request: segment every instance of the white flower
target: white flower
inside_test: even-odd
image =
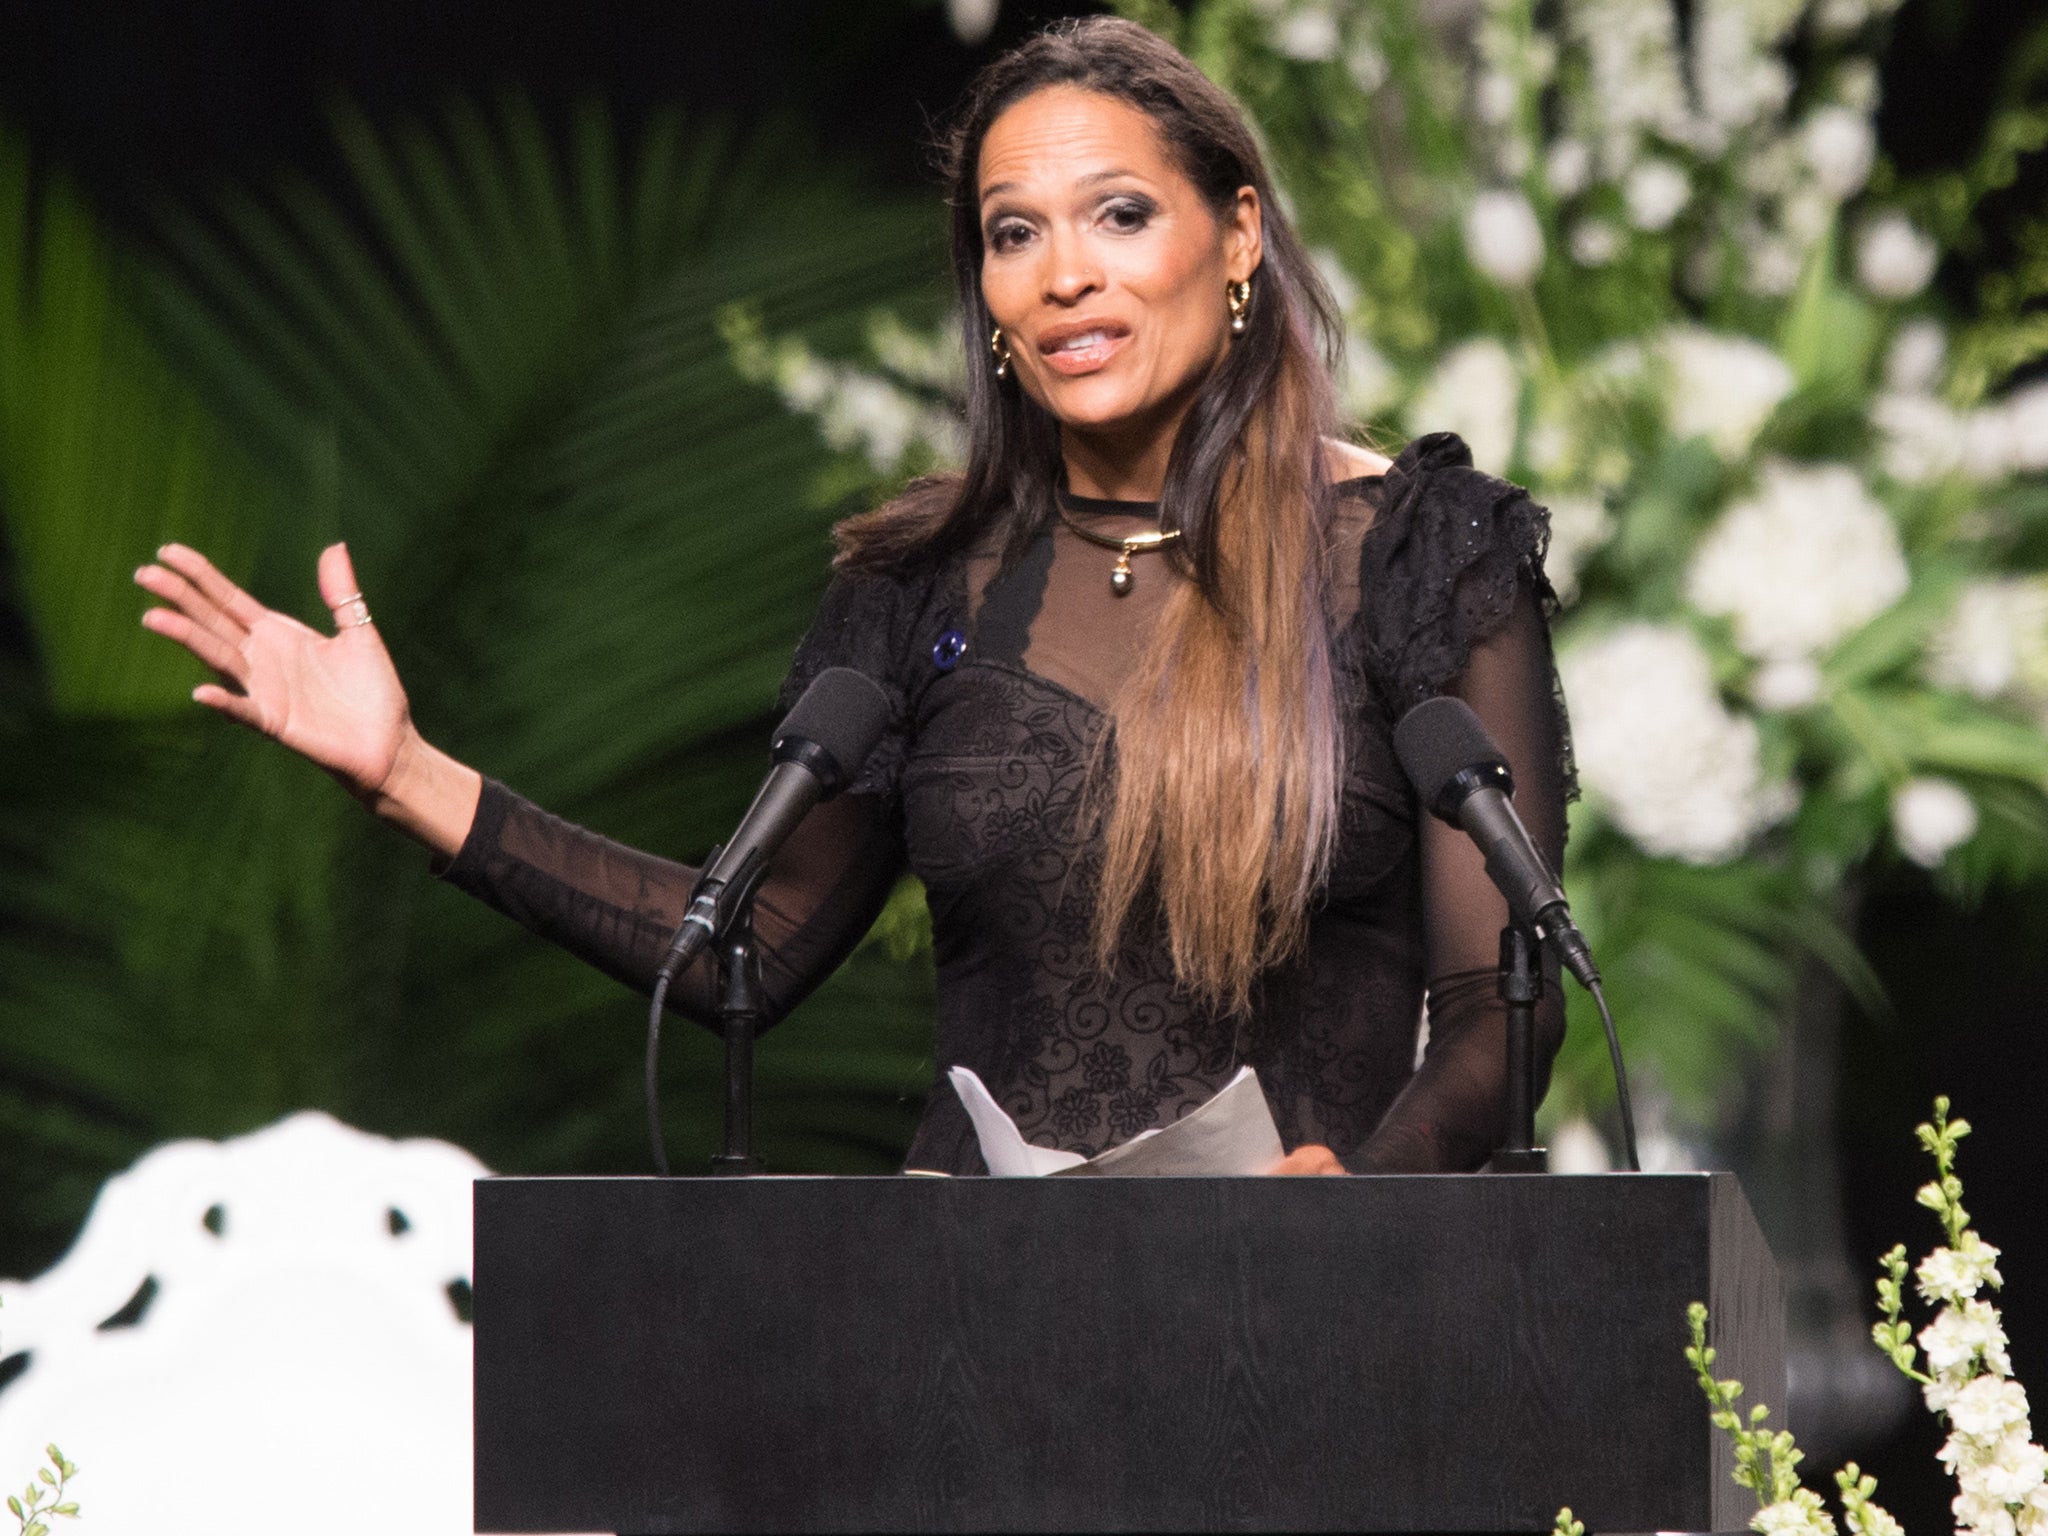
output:
[[[1361,93],[1371,97],[1384,84],[1389,72],[1389,65],[1384,53],[1369,40],[1360,37],[1346,52],[1343,64]]]
[[[1978,812],[1968,793],[1950,780],[1920,776],[1906,782],[1892,796],[1890,809],[1893,835],[1902,852],[1914,862],[1928,868],[1938,867],[1952,850],[1973,837],[1978,827]]]
[[[1961,445],[1964,428],[1961,418],[1945,404],[1931,397],[1917,394],[1889,394],[1878,397],[1871,407],[1871,419],[1880,436],[1879,460],[1888,476],[1909,484],[1922,484],[1958,472],[1961,467]]]
[[[1565,495],[1546,498],[1550,517],[1550,539],[1545,562],[1545,570],[1562,603],[1570,603],[1577,595],[1579,573],[1588,559],[1613,534],[1615,523],[1605,504],[1597,498]]]
[[[1480,75],[1474,87],[1473,110],[1479,121],[1496,126],[1505,124],[1512,119],[1519,101],[1519,87],[1513,77],[1498,70],[1487,70]]]
[[[1370,419],[1390,403],[1397,391],[1398,377],[1394,369],[1368,338],[1354,330],[1346,334],[1342,372],[1337,380],[1340,404],[1347,415],[1359,421]]]
[[[1960,689],[1982,699],[1992,699],[2015,689],[2048,692],[2048,581],[2036,575],[1978,579],[1964,588],[1948,621],[1929,645],[1928,676],[1938,684]]]
[[[1818,108],[1805,119],[1800,135],[1805,156],[1820,190],[1830,199],[1839,203],[1864,187],[1874,163],[1875,136],[1867,116],[1846,106],[1831,105]]]
[[[2013,1515],[2003,1501],[1975,1491],[1964,1490],[1951,1502],[1957,1536],[2019,1536],[2020,1529]]]
[[[2028,1428],[2029,1403],[2020,1382],[1991,1376],[1980,1376],[1962,1388],[1946,1410],[1952,1430],[1969,1438],[1995,1442],[2003,1439],[2009,1430]]]
[[[1360,293],[1357,283],[1338,255],[1327,247],[1317,247],[1310,250],[1311,260],[1329,293],[1340,317],[1349,315],[1357,305]]]
[[[1932,277],[1939,253],[1934,241],[1902,215],[1888,212],[1870,223],[1863,231],[1856,249],[1855,264],[1859,282],[1877,299],[1893,301],[1909,298],[1921,291]]]
[[[1575,262],[1583,266],[1595,267],[1604,265],[1618,255],[1622,242],[1621,232],[1610,222],[1595,218],[1578,221],[1572,230],[1569,239],[1570,252]]]
[[[1836,1536],[1836,1525],[1816,1492],[1800,1487],[1791,1498],[1763,1507],[1751,1518],[1750,1529],[1765,1536]]]
[[[1789,366],[1773,350],[1749,338],[1716,333],[1696,326],[1678,325],[1666,328],[1657,345],[1669,376],[1669,408],[1671,431],[1680,438],[1704,435],[1724,458],[1737,458],[1746,452],[1766,420],[1793,388],[1794,378]]]
[[[1465,245],[1474,266],[1500,286],[1513,288],[1525,286],[1540,268],[1545,253],[1541,228],[1527,198],[1517,190],[1495,189],[1478,193],[1468,210],[1464,224]]]
[[[1790,712],[1806,708],[1817,701],[1824,690],[1824,679],[1820,670],[1810,659],[1802,657],[1781,657],[1768,660],[1758,668],[1750,683],[1750,695],[1759,708],[1775,712]]]
[[[1417,432],[1454,431],[1464,438],[1479,469],[1498,474],[1506,468],[1514,451],[1521,380],[1505,345],[1490,336],[1464,342],[1446,354],[1407,412],[1409,426]]]
[[[1869,59],[1852,57],[1837,68],[1834,84],[1834,94],[1844,106],[1866,114],[1874,112],[1880,101],[1880,82],[1878,72]]]
[[[1987,1283],[1995,1287],[2003,1283],[1996,1265],[2001,1250],[1987,1243],[1972,1229],[1965,1229],[1958,1248],[1941,1247],[1932,1251],[1916,1268],[1918,1294],[1926,1301],[1958,1302],[1970,1299]],[[2022,1396],[2021,1413],[2026,1410]]]
[[[1986,1443],[1960,1433],[1953,1434],[1937,1454],[1956,1477],[1961,1490],[1994,1507],[2019,1503],[2041,1487],[2048,1467],[2048,1453],[2030,1441],[2024,1428]]]
[[[1630,220],[1637,228],[1652,232],[1666,230],[1691,198],[1691,186],[1683,170],[1668,160],[1645,158],[1630,171],[1624,183],[1623,192]]]
[[[2010,425],[2011,469],[2027,474],[2048,469],[2048,381],[2037,381],[2013,393],[2005,402],[2005,409]]]
[[[1926,1354],[1929,1371],[1938,1376],[1947,1376],[1981,1358],[1987,1371],[1997,1376],[2011,1376],[2007,1339],[1997,1310],[1982,1300],[1972,1300],[1943,1307],[1918,1336],[1918,1342]]]
[[[1592,157],[1590,148],[1583,140],[1566,137],[1553,142],[1546,154],[1544,168],[1545,182],[1551,192],[1560,198],[1576,196],[1590,184],[1592,171]]]
[[[1709,657],[1691,632],[1676,626],[1633,623],[1565,652],[1559,667],[1573,719],[1575,752],[1582,780],[1623,832],[1652,854],[1699,863],[1722,862],[1736,855],[1756,833],[1792,810],[1791,790],[1764,780],[1755,722],[1729,713],[1715,689]]]
[[[1805,466],[1772,459],[1761,468],[1754,496],[1729,508],[1699,546],[1687,576],[1686,596],[1701,612],[1731,617],[1738,647],[1759,659],[1812,657],[1854,631],[1905,593],[1910,578],[1894,522],[1848,466]]]
[[[1946,334],[1939,322],[1923,317],[1910,320],[1900,326],[1887,351],[1884,368],[1886,389],[1903,394],[1922,394],[1930,391],[1939,380],[1946,357]]]
[[[1274,47],[1285,56],[1304,61],[1321,61],[1335,58],[1342,43],[1337,20],[1329,11],[1316,7],[1295,10],[1279,22],[1273,33]]]
[[[1777,236],[1761,235],[1746,249],[1745,284],[1750,292],[1761,297],[1786,297],[1797,285],[1801,270],[1800,253],[1789,241]]]
[[[946,0],[946,10],[948,22],[959,41],[969,46],[977,45],[986,40],[993,29],[1001,0]]]

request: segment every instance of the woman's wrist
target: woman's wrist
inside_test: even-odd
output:
[[[425,741],[409,723],[389,771],[381,787],[362,798],[366,806],[379,818],[419,842],[441,858],[452,859],[462,848],[474,821],[482,785],[481,775]]]

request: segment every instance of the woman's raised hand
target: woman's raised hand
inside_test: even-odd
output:
[[[194,549],[171,543],[134,575],[137,583],[162,603],[143,614],[143,625],[183,646],[216,673],[218,681],[194,689],[195,700],[279,742],[331,773],[355,796],[443,854],[460,848],[476,804],[477,776],[425,745],[412,725],[406,694],[358,589],[346,546],[334,544],[320,555],[317,584],[337,627],[327,635],[255,601]]]

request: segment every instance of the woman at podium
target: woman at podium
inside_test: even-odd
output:
[[[1099,17],[1058,26],[991,64],[973,85],[948,139],[952,263],[968,346],[968,463],[838,527],[835,575],[788,677],[785,703],[827,666],[857,667],[890,694],[892,725],[845,793],[813,810],[775,860],[755,908],[771,1013],[790,1009],[849,953],[906,867],[928,890],[937,955],[937,1067],[971,1067],[1033,1142],[1090,1154],[1186,1115],[1249,1063],[1257,1072],[1297,1173],[1477,1168],[1500,1138],[1506,1073],[1495,967],[1505,908],[1470,841],[1422,811],[1391,750],[1391,727],[1414,702],[1450,692],[1470,703],[1511,762],[1521,813],[1554,867],[1561,852],[1570,771],[1546,628],[1545,515],[1520,489],[1477,472],[1454,436],[1424,436],[1388,460],[1344,441],[1332,398],[1332,304],[1276,196],[1253,135],[1230,99],[1167,43],[1131,23]],[[424,741],[341,545],[318,566],[335,630],[323,635],[258,604],[192,550],[170,545],[136,579],[161,602],[143,620],[216,670],[197,700],[307,756],[434,854],[442,877],[629,983],[648,987],[698,872],[564,823]],[[983,1169],[966,1112],[941,1077],[910,1150],[908,1166],[969,1174]],[[711,1015],[710,965],[699,962],[671,994],[685,1014]],[[1538,1018],[1544,1070],[1563,1032],[1554,985]]]

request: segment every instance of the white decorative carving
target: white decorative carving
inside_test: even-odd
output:
[[[31,1283],[0,1283],[0,1354],[31,1353],[28,1371],[0,1393],[0,1477],[27,1476],[51,1439],[82,1469],[73,1487],[93,1536],[313,1536],[370,1531],[458,1536],[471,1530],[470,1328],[458,1317],[448,1287],[470,1280],[470,1182],[489,1171],[463,1149],[430,1140],[395,1142],[354,1130],[323,1114],[304,1113],[225,1143],[186,1141],[161,1146],[104,1186],[75,1245],[56,1266]],[[101,1326],[132,1304],[150,1280],[155,1286],[133,1326]]]

